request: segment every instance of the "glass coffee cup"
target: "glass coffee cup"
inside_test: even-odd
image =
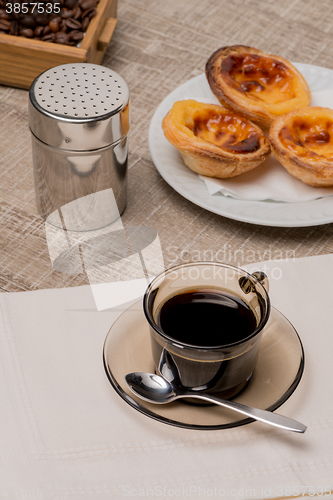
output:
[[[253,374],[258,356],[261,337],[270,313],[270,300],[268,294],[268,280],[265,274],[261,272],[250,274],[239,268],[221,263],[199,262],[180,265],[169,269],[157,276],[149,285],[143,298],[143,309],[150,328],[152,355],[157,374],[161,369],[161,358],[172,360],[172,369],[176,371],[182,386],[189,390],[201,391],[228,399],[235,397],[248,385]]]

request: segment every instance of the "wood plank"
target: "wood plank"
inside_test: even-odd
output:
[[[44,71],[54,66],[72,62],[83,62],[87,60],[87,51],[81,48],[64,46],[59,44],[54,44],[37,40],[22,40],[18,37],[7,35],[0,35],[0,84],[28,89],[35,78]]]
[[[100,64],[107,46],[102,50],[103,51],[98,50],[98,42],[107,22],[108,18],[108,13],[112,7],[112,5],[115,0],[101,0],[97,8],[97,13],[93,19],[92,17],[90,24],[91,30],[88,29],[84,38],[81,43],[81,48],[87,49],[87,58],[88,62]]]
[[[108,47],[110,43],[111,39],[117,23],[117,19],[111,18],[109,18],[106,22],[103,30],[97,42],[97,50],[104,53]]]

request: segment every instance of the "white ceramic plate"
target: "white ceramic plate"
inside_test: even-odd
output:
[[[320,225],[333,222],[333,197],[327,197],[304,202],[290,203],[267,201],[255,201],[241,200],[223,196],[220,192],[210,196],[204,183],[197,174],[188,169],[184,164],[179,153],[165,138],[161,126],[164,117],[176,101],[191,98],[208,102],[217,102],[210,89],[204,73],[184,83],[168,95],[158,107],[151,121],[149,132],[149,145],[152,158],[157,169],[166,182],[181,195],[197,205],[210,211],[229,218],[258,225],[288,227],[303,227]],[[294,63],[298,70],[302,73],[312,92],[333,89],[333,70],[316,66],[298,63]]]

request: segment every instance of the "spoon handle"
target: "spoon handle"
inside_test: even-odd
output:
[[[214,396],[204,394],[192,393],[181,394],[176,397],[192,397],[202,399],[236,411],[256,420],[284,429],[300,433],[304,433],[307,428],[305,425],[290,418],[265,410],[249,407],[234,401],[227,401]]]

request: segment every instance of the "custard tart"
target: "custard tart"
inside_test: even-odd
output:
[[[206,76],[211,89],[221,104],[238,114],[240,114],[264,127],[269,126],[276,117],[291,111],[309,106],[311,101],[311,93],[305,80],[298,70],[284,58],[274,55],[269,55],[257,49],[245,46],[236,45],[222,48],[213,53],[206,64]]]
[[[333,110],[328,108],[316,107],[310,107],[301,110],[297,110],[280,117],[276,118],[270,128],[269,137],[273,154],[291,175],[308,185],[316,187],[328,187],[333,185]]]
[[[259,127],[246,119],[218,105],[201,103],[194,100],[177,101],[164,119],[162,125],[165,136],[171,144],[179,150],[185,164],[190,169],[199,174],[211,177],[222,178],[234,177],[254,168],[263,162],[270,152],[269,141]]]

